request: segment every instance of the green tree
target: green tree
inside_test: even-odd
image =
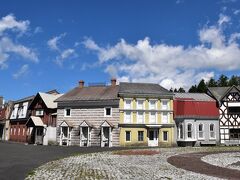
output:
[[[217,81],[214,81],[216,80],[212,78],[208,81],[207,86],[210,87],[217,87],[218,85]]]
[[[190,89],[187,91],[191,93],[196,93],[197,91],[197,86],[196,85],[192,85]]]
[[[230,79],[228,83],[228,86],[234,86],[232,85],[238,86],[239,84],[239,80],[238,82],[239,78],[238,77],[233,75]]]
[[[173,88],[171,87],[169,91],[172,92],[173,92]]]
[[[180,87],[178,90],[178,92],[182,93],[186,92],[184,88]]]
[[[223,87],[228,86],[228,77],[222,74],[219,78],[218,83],[218,87]]]
[[[197,87],[197,92],[202,93],[206,93],[207,89],[206,83],[205,82],[203,78],[199,83]]]

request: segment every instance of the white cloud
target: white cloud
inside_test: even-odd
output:
[[[67,49],[61,52],[59,56],[57,56],[56,62],[58,63],[56,64],[62,65],[65,60],[69,58],[77,56],[74,49],[68,48],[70,49]]]
[[[22,66],[19,70],[19,71],[14,74],[13,75],[14,80],[15,79],[19,79],[21,77],[25,75],[29,72],[29,66],[26,64]]]
[[[37,26],[34,30],[34,34],[40,33],[44,31],[43,30],[41,27]]]
[[[220,26],[224,24],[225,23],[227,23],[231,21],[231,18],[230,17],[223,14],[220,14],[219,16],[218,25]]]
[[[56,36],[50,39],[50,41],[49,39],[47,43],[50,49],[53,50],[57,50],[58,52],[59,49],[58,44],[60,39],[62,39],[66,34],[67,33],[63,33],[63,34],[58,35],[60,36]]]
[[[0,21],[0,33],[1,35],[4,31],[9,30],[24,32],[28,29],[30,22],[28,20],[24,21],[17,21],[14,15],[12,14],[10,14],[8,15],[4,17],[3,16],[1,20]]]
[[[234,10],[233,12],[236,16],[237,15],[240,13],[240,9],[236,9],[238,10]]]
[[[33,62],[38,62],[38,57],[35,51],[30,48],[18,43],[15,43],[13,40],[15,35],[17,36],[24,33],[28,30],[30,22],[28,20],[22,21],[17,21],[14,15],[10,14],[0,19],[0,69],[3,69],[8,67],[7,62],[12,54],[15,54],[20,56]],[[9,33],[8,35],[8,31],[12,31],[11,37],[11,39]]]
[[[114,76],[121,80],[124,80],[136,82],[156,82],[167,88],[176,87],[176,88],[180,87],[189,88],[190,85],[197,83],[201,79],[209,80],[210,78],[214,76],[214,71],[223,71],[240,70],[240,63],[239,59],[240,55],[240,47],[236,40],[240,35],[237,33],[232,34],[230,37],[226,37],[223,32],[222,27],[223,23],[229,23],[231,20],[220,14],[218,25],[205,27],[199,31],[199,38],[200,42],[198,45],[191,47],[185,47],[181,45],[171,45],[163,43],[155,44],[151,44],[150,38],[147,38],[140,40],[135,44],[130,44],[123,39],[119,42],[112,46],[101,47],[91,39],[87,39],[83,42],[86,48],[96,52],[100,63],[107,68],[105,70],[110,76]]]

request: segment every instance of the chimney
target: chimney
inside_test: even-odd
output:
[[[111,80],[111,86],[116,86],[116,80],[117,79],[113,78]]]
[[[84,82],[85,81],[81,80],[79,82],[79,87],[82,88],[84,87]]]

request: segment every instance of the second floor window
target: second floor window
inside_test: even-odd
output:
[[[125,112],[124,117],[124,123],[131,123],[131,112],[130,111],[128,112],[129,111]]]
[[[167,124],[169,122],[169,118],[167,117],[169,117],[167,112],[163,112],[162,115],[162,122],[163,124]]]
[[[167,100],[162,100],[162,110],[168,110],[169,108],[169,101]]]
[[[156,109],[156,100],[149,100],[149,109],[154,110]]]
[[[192,124],[190,122],[187,126],[187,134],[188,138],[192,138]]]
[[[64,117],[71,117],[71,109],[70,108],[66,108],[65,111],[64,115],[66,116]]]
[[[112,108],[110,107],[106,107],[105,110],[105,115],[104,113],[105,117],[111,117],[112,115]]]
[[[125,100],[124,109],[131,109],[131,105],[132,101],[128,99]]]
[[[155,112],[150,112],[150,123],[154,123],[153,124],[157,123],[157,117]]]
[[[138,123],[143,124],[144,122],[144,112],[137,112],[137,121]]]
[[[43,116],[44,112],[43,109],[38,109],[37,111],[36,109],[36,114],[34,115],[39,116]]]
[[[137,100],[137,109],[144,109],[144,100]]]

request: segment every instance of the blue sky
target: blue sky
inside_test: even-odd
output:
[[[158,83],[167,88],[183,86],[187,89],[191,84],[196,83],[202,78],[218,77],[222,73],[230,76],[234,74],[239,75],[240,63],[240,50],[239,46],[240,30],[240,2],[236,0],[219,0],[215,1],[199,0],[167,0],[159,1],[155,0],[145,1],[133,0],[129,1],[125,0],[118,1],[114,0],[109,1],[105,0],[100,1],[96,0],[81,1],[73,0],[65,1],[61,0],[49,1],[45,0],[39,1],[19,1],[1,0],[0,23],[0,95],[4,96],[7,100],[11,99],[15,100],[26,96],[52,89],[56,89],[63,93],[77,85],[78,81],[83,79],[86,83],[101,82],[108,83],[111,77],[116,77],[119,81],[148,82]]]

